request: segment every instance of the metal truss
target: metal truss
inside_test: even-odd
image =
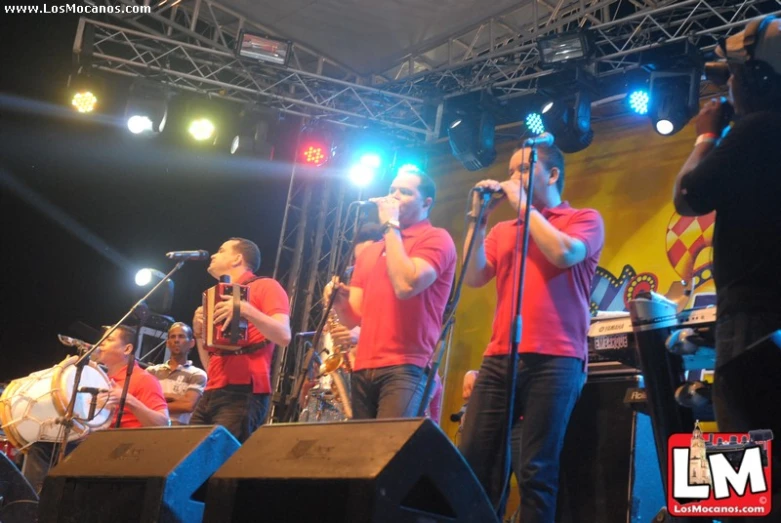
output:
[[[172,87],[244,103],[260,103],[287,113],[328,120],[339,124],[358,127],[378,123],[393,129],[401,136],[412,141],[423,141],[434,136],[436,129],[424,99],[366,84],[346,67],[322,55],[294,43],[288,68],[237,57],[234,51],[235,43],[242,30],[257,31],[273,35],[272,31],[211,0],[196,0],[185,4],[166,4],[143,15],[93,15],[80,19],[73,51],[88,65],[99,70],[129,76],[143,76]]]
[[[484,21],[461,33],[408,57],[385,72],[379,79],[397,87],[398,92],[420,96],[433,90],[451,96],[490,88],[494,96],[504,99],[535,93],[541,78],[553,74],[554,70],[540,68],[536,39],[544,35],[573,30],[586,29],[591,33],[594,55],[589,62],[590,71],[596,78],[607,78],[642,66],[641,53],[689,39],[702,51],[712,50],[719,39],[740,30],[748,18],[780,11],[780,0],[666,0],[535,0]]]
[[[348,205],[349,198],[358,198],[357,189],[352,188],[349,181],[340,176],[335,176],[326,168],[302,170],[294,167],[291,179],[275,263],[274,277],[286,288],[290,300],[291,318],[291,327],[294,333],[312,332],[317,328],[323,316],[324,309],[322,298],[325,287],[349,253],[357,209]],[[274,372],[272,379],[275,387],[274,404],[272,418],[278,418],[280,409],[285,410],[290,402],[289,394],[296,377],[300,374],[304,361],[306,345],[312,338],[296,336],[289,346],[280,351],[272,368]]]

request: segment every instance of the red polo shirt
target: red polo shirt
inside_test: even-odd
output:
[[[167,403],[163,394],[162,387],[159,380],[142,368],[136,363],[131,376],[128,390],[128,394],[136,398],[147,407],[157,412],[163,412],[168,413]],[[141,423],[128,407],[126,406],[124,410],[121,423],[120,428],[135,428],[142,427]],[[124,387],[127,373],[127,364],[115,373],[107,375],[120,388]],[[117,411],[112,420],[111,429],[116,425]]]
[[[522,307],[522,334],[519,352],[526,352],[587,359],[587,335],[590,319],[589,303],[591,285],[604,242],[604,224],[598,212],[591,209],[572,209],[566,201],[556,207],[543,209],[541,213],[555,228],[582,242],[587,250],[586,259],[568,269],[560,269],[550,263],[531,237],[524,287]],[[510,328],[517,285],[513,280],[512,260],[518,224],[517,220],[500,222],[492,228],[485,240],[486,259],[495,269],[497,295],[498,299],[491,339],[484,356],[508,354],[510,349]]]
[[[222,356],[218,354],[211,354],[207,371],[208,378],[206,390],[223,388],[228,385],[252,385],[253,393],[271,393],[270,367],[275,346],[270,344],[250,354]],[[278,282],[270,278],[262,278],[249,283],[249,302],[260,311],[267,315],[282,314],[289,315],[289,301],[286,292]],[[262,342],[266,339],[252,323],[248,322],[249,341],[254,344]],[[248,270],[236,282],[242,284],[256,276]]]
[[[425,368],[438,340],[442,325],[444,311],[451,289],[456,263],[456,251],[452,238],[446,230],[433,227],[427,219],[401,230],[402,243],[409,258],[420,258],[432,266],[438,275],[435,282],[419,294],[406,300],[396,298],[388,273],[384,239],[365,248],[357,260],[350,285],[363,289],[361,317],[361,329],[354,369],[378,368],[404,364],[412,364]]]

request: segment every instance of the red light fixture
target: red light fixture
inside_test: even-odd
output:
[[[320,166],[326,162],[326,148],[321,144],[311,143],[313,144],[305,144],[301,150],[301,158],[305,164],[312,166]]]

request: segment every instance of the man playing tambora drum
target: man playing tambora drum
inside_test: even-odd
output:
[[[167,404],[158,380],[135,363],[128,388],[128,392],[120,428],[166,426],[170,423]],[[118,414],[117,409],[127,375],[127,367],[130,356],[133,352],[136,338],[136,329],[120,324],[97,348],[98,361],[106,367],[108,376],[111,381],[111,390],[97,395],[97,406],[103,408],[110,408],[115,411],[110,427],[115,427]],[[43,482],[53,462],[56,444],[49,442],[37,442],[28,447],[22,472],[36,491],[40,492]],[[68,445],[67,452],[75,448],[76,441]]]

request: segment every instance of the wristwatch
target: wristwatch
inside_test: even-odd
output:
[[[388,230],[393,229],[395,229],[400,231],[400,223],[396,220],[389,220],[383,224],[382,229],[382,234],[385,234]]]

